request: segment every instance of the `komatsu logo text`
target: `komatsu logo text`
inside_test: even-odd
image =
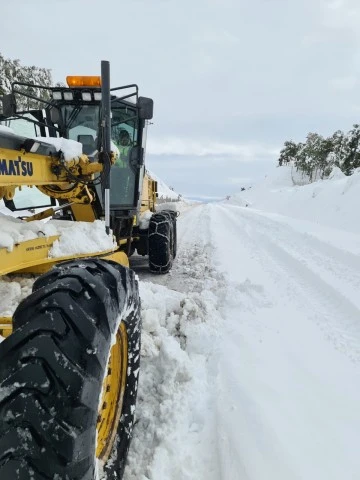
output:
[[[28,161],[23,161],[19,155],[18,160],[12,160],[0,159],[0,175],[13,176],[33,176],[33,163]]]

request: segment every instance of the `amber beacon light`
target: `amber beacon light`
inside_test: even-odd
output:
[[[78,87],[101,87],[101,77],[99,76],[67,76],[66,78],[68,86],[71,88]]]

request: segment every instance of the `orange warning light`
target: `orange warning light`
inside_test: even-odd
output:
[[[67,76],[66,78],[68,86],[71,88],[80,87],[88,87],[97,88],[101,87],[101,77],[99,76]]]

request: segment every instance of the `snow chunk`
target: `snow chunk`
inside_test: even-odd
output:
[[[55,220],[51,220],[47,222],[39,221],[26,222],[18,218],[13,217],[0,214],[0,223],[1,227],[0,238],[0,248],[6,248],[11,252],[15,244],[45,236],[46,237],[60,235],[60,239],[55,241],[50,253],[50,257],[58,257],[79,254],[84,254],[117,248],[112,235],[106,235],[104,222],[99,220],[92,222],[78,222]]]
[[[149,210],[147,210],[140,216],[139,223],[139,228],[142,229],[148,229],[149,225],[150,219],[153,213]]]
[[[156,211],[159,212],[163,211],[164,210],[169,210],[177,212],[178,210],[178,202],[167,202],[169,203],[164,203],[156,205]]]
[[[14,244],[37,238],[40,234],[38,233],[42,230],[44,223],[36,221],[28,223],[17,218],[10,216],[0,215],[0,223],[1,227],[0,236],[0,248],[7,248],[9,252],[13,250]]]
[[[8,133],[14,134],[14,132],[12,128],[2,125],[0,125],[0,131],[2,131]]]
[[[76,222],[68,221],[52,220],[46,224],[49,227],[55,227],[55,230],[61,235],[59,240],[55,241],[49,253],[50,257],[59,257],[77,254],[84,254],[97,252],[116,248],[116,243],[112,235],[107,235],[105,229],[105,224],[102,220],[97,220],[93,222]]]
[[[9,277],[7,276],[1,277],[0,282],[0,316],[8,317],[12,316],[15,310],[22,299],[26,297],[30,294],[32,290],[32,286],[34,282],[34,277],[31,275],[24,275],[20,276],[13,276]]]
[[[69,161],[77,157],[81,156],[83,152],[81,143],[74,140],[67,139],[63,138],[43,137],[34,137],[35,140],[39,140],[52,145],[59,151],[63,153],[65,161]]]
[[[328,178],[330,180],[337,180],[342,179],[347,176],[343,173],[339,167],[334,166]]]

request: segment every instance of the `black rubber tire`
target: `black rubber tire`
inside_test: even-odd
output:
[[[148,255],[149,250],[148,241],[148,233],[146,230],[146,233],[142,233],[139,238],[136,242],[136,248],[138,255],[139,255],[143,256]]]
[[[149,251],[149,268],[151,272],[161,274],[168,273],[172,266],[173,257],[172,252],[172,234],[173,224],[170,215],[166,212],[154,213],[150,219],[148,235]]]
[[[33,293],[18,306],[13,319],[14,332],[0,344],[0,480],[54,479],[69,480],[95,480],[95,457],[96,429],[100,394],[112,340],[118,326],[119,316],[126,325],[128,336],[128,374],[121,418],[111,460],[104,470],[113,474],[107,478],[121,478],[131,437],[138,381],[140,354],[140,324],[138,286],[132,271],[113,262],[92,259],[63,263],[35,281]]]

